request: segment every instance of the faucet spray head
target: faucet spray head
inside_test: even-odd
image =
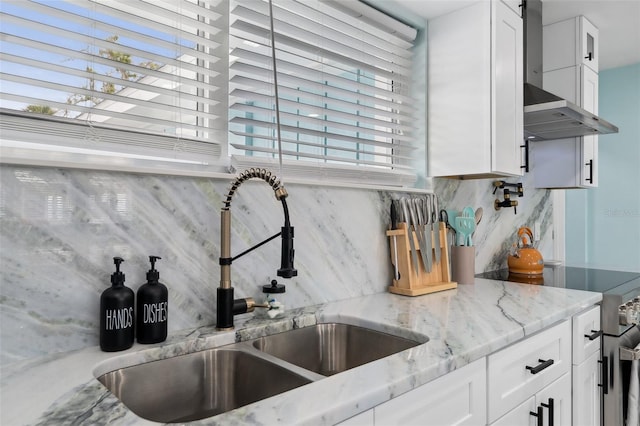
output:
[[[282,247],[281,248],[281,268],[277,270],[277,275],[284,278],[291,278],[297,275],[297,271],[294,267],[294,252],[295,252],[293,244],[294,232],[294,228],[287,224],[281,228]]]
[[[280,200],[282,203],[285,217],[285,221],[284,225],[281,229],[282,246],[281,247],[281,268],[277,270],[277,275],[284,278],[291,278],[297,275],[297,271],[294,267],[294,246],[293,242],[294,236],[294,228],[290,225],[288,207],[285,199],[286,197],[286,190],[284,196]]]

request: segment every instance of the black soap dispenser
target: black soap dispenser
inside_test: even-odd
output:
[[[168,304],[168,292],[166,286],[159,282],[159,273],[155,268],[155,262],[162,258],[157,256],[149,256],[151,268],[147,273],[147,283],[143,285],[138,289],[136,311],[137,309],[137,342],[145,344],[154,343],[158,343],[166,340],[167,334]]]
[[[119,257],[114,257],[113,259],[117,270],[111,276],[111,282],[112,286],[104,291],[101,296],[100,303],[100,346],[102,350],[108,352],[124,350],[129,348],[133,345],[134,339],[134,291],[124,285],[125,280],[125,276],[120,270],[120,265],[124,260]]]

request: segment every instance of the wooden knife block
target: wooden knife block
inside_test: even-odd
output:
[[[437,264],[435,260],[434,250],[428,254],[432,260],[432,272],[427,272],[422,262],[418,240],[414,231],[409,232],[413,239],[418,261],[418,274],[414,266],[408,237],[409,233],[406,222],[398,223],[399,228],[395,230],[390,230],[385,233],[389,237],[392,266],[395,261],[395,250],[397,249],[397,265],[400,276],[399,280],[393,279],[393,283],[389,288],[389,292],[409,296],[417,296],[440,291],[456,288],[458,283],[451,281],[446,227],[443,221],[439,223],[441,258]],[[432,241],[432,247],[435,247],[435,238],[431,235]],[[394,249],[394,242],[397,247]]]

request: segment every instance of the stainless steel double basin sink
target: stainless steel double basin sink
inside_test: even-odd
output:
[[[106,373],[98,378],[121,402],[137,415],[148,420],[167,423],[192,421],[212,416],[276,395],[334,374],[339,373],[425,343],[428,339],[412,340],[357,326],[337,323],[326,323],[288,331],[256,339],[128,367]]]

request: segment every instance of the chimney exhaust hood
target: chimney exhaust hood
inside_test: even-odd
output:
[[[525,138],[531,141],[551,140],[591,135],[599,135],[619,132],[617,127],[580,107],[570,102],[542,89],[542,4],[542,0],[523,0],[524,37],[524,73],[524,132]]]

